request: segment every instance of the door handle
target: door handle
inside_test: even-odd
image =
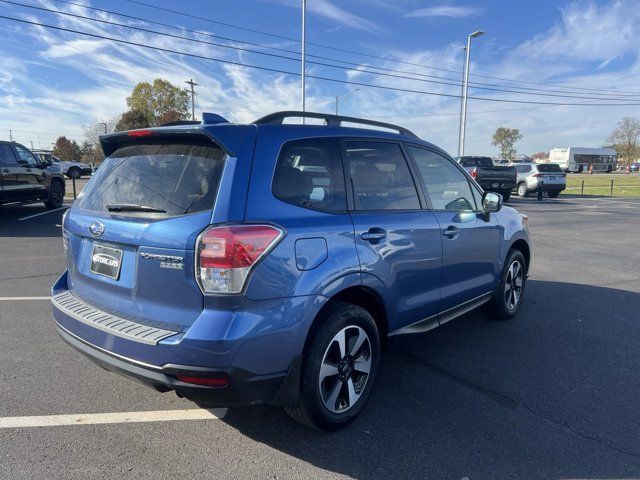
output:
[[[377,242],[386,238],[386,233],[383,229],[373,228],[367,232],[361,233],[361,239],[373,243],[377,243]]]
[[[448,226],[447,229],[442,232],[442,234],[450,239],[453,239],[457,237],[459,232],[458,228],[454,226]]]

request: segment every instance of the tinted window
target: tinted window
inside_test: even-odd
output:
[[[562,169],[556,164],[540,164],[536,167],[539,172],[548,173],[562,173]]]
[[[416,189],[407,164],[399,144],[392,143],[357,141],[348,141],[346,145],[346,163],[354,192],[355,210],[408,210],[421,209]]]
[[[120,204],[131,205],[140,205],[165,210],[165,213],[135,212],[117,212],[118,215],[145,216],[175,216],[212,209],[224,163],[225,155],[223,151],[210,143],[198,144],[177,143],[175,144],[151,144],[127,146],[119,149],[107,159],[103,163],[79,200],[80,207],[92,211],[109,211],[107,207]]]
[[[337,139],[307,139],[289,142],[284,145],[277,163],[272,186],[273,194],[278,198],[288,203],[307,208],[330,212],[346,212],[346,200],[344,178]]]
[[[428,192],[434,210],[442,210],[463,211],[476,209],[476,203],[467,176],[448,159],[430,150],[410,146],[409,149],[415,160]]]
[[[4,165],[16,165],[17,163],[12,149],[9,144],[0,144],[0,163]]]
[[[14,145],[15,149],[18,155],[18,162],[21,163],[26,164],[29,166],[37,166],[37,161],[34,155],[26,149],[18,145]]]
[[[519,165],[515,167],[517,172],[520,173],[525,173],[530,172],[532,167],[529,165]]]
[[[464,167],[494,167],[493,162],[491,158],[487,157],[461,157],[459,163]]]

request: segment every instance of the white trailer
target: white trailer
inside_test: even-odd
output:
[[[590,167],[595,172],[605,172],[610,173],[616,170],[618,158],[616,151],[609,148],[566,147],[554,148],[550,151],[549,162],[559,164],[562,169],[566,172],[580,173],[589,171]]]

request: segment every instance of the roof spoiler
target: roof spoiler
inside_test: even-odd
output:
[[[203,112],[202,117],[202,121],[192,120],[179,120],[162,124],[161,127],[175,126],[190,125],[212,125],[224,123],[232,123],[220,115],[213,113]]]

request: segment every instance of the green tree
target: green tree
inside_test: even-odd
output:
[[[629,117],[623,117],[618,123],[616,127],[610,135],[607,141],[616,151],[621,159],[628,165],[636,160],[640,155],[640,147],[638,144],[638,139],[640,135],[640,122],[637,118]]]
[[[126,101],[130,110],[136,110],[142,112],[151,122],[150,126],[157,126],[161,124],[160,120],[166,116],[168,112],[175,111],[179,119],[187,118],[189,113],[190,97],[187,91],[176,86],[165,80],[157,78],[153,81],[153,85],[147,82],[141,82],[136,85],[131,95]]]
[[[115,131],[122,131],[143,128],[151,127],[153,122],[150,118],[144,111],[140,110],[129,110],[123,114],[118,121],[115,126]]]
[[[82,156],[82,152],[80,147],[75,140],[69,140],[64,136],[60,136],[55,142],[53,151],[53,155],[63,160],[68,161],[79,161]]]
[[[523,138],[518,129],[511,129],[503,127],[499,127],[495,132],[492,138],[492,145],[497,146],[500,151],[501,158],[512,160],[515,159],[517,152],[515,148],[516,143]]]

